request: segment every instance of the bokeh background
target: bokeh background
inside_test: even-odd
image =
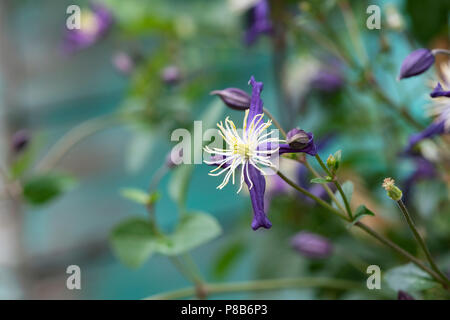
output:
[[[229,109],[216,97],[209,95],[212,90],[235,86],[250,92],[247,82],[251,75],[264,83],[263,102],[288,130],[296,126],[314,132],[317,142],[328,142],[320,151],[323,158],[341,148],[343,155],[342,180],[351,179],[358,190],[353,197],[356,206],[361,203],[380,213],[366,222],[413,252],[418,250],[394,205],[386,196],[380,185],[384,177],[393,176],[404,182],[415,170],[413,160],[398,155],[415,129],[362,82],[363,69],[350,68],[328,49],[315,42],[318,33],[339,44],[354,61],[368,62],[383,91],[397,106],[404,106],[419,125],[429,124],[423,108],[429,102],[427,80],[437,78],[436,70],[430,70],[426,76],[398,82],[396,78],[402,61],[408,53],[419,47],[449,48],[449,7],[447,1],[376,1],[382,10],[381,30],[368,30],[365,25],[367,1],[347,1],[355,16],[362,48],[354,45],[336,1],[271,1],[273,20],[281,25],[283,36],[262,34],[253,44],[244,43],[249,11],[256,1],[157,0],[99,1],[112,15],[112,24],[93,42],[76,49],[67,50],[66,8],[73,3],[90,9],[89,1],[52,1],[0,0],[0,107],[2,191],[0,215],[0,298],[71,299],[137,299],[190,285],[165,256],[155,254],[141,267],[134,269],[124,266],[113,253],[108,238],[113,227],[126,218],[147,215],[145,207],[120,195],[123,188],[146,189],[159,168],[164,167],[171,147],[170,134],[174,128],[189,127],[194,120],[203,120],[211,126],[226,115],[239,120],[243,113]],[[205,279],[217,282],[240,281],[278,277],[325,276],[365,281],[366,277],[360,266],[377,263],[385,270],[406,262],[375,242],[357,233],[351,236],[344,225],[322,210],[290,193],[278,195],[270,205],[271,230],[251,231],[251,207],[247,194],[236,195],[233,186],[220,191],[215,188],[219,181],[207,175],[207,165],[196,165],[191,177],[186,207],[210,213],[218,220],[223,230],[221,236],[191,251]],[[439,261],[450,270],[448,179],[442,174],[416,184],[411,206],[417,219],[431,234],[428,239]],[[384,287],[380,296],[365,292],[303,288],[257,293],[239,293],[214,296],[220,298],[333,299],[394,298],[396,288]],[[32,203],[15,192],[36,174],[47,170],[65,173],[64,192],[44,203]],[[325,260],[313,261],[298,254],[289,244],[289,239],[299,230],[308,230],[324,235],[335,244],[337,253]],[[155,208],[158,224],[167,232],[177,223],[177,207],[170,194],[170,185],[179,183],[169,171],[157,186],[160,196]],[[82,272],[82,290],[68,290],[66,268],[71,264],[79,265]],[[29,140],[24,150],[17,153],[11,145],[18,132],[24,133]],[[337,74],[336,84],[323,87],[318,82],[322,71]],[[296,169],[285,167],[295,176]],[[38,181],[37,190],[46,182]]]

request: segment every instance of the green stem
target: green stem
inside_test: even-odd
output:
[[[327,209],[334,214],[347,221],[349,221],[348,217],[347,217],[341,213],[341,211],[333,207],[325,201],[314,195],[305,189],[299,186],[292,181],[279,171],[277,171],[277,173],[280,177],[281,178],[292,187],[298,191],[309,197],[313,199],[322,206]]]
[[[285,289],[290,288],[309,288],[311,287],[320,288],[343,289],[341,290],[352,289],[366,289],[358,282],[328,278],[284,278],[280,279],[258,280],[253,281],[217,284],[208,284],[204,287],[207,295],[211,295],[228,293],[243,292],[268,291]],[[144,299],[157,300],[187,298],[193,296],[197,289],[191,287],[161,294],[157,294]]]
[[[333,182],[336,187],[342,198],[348,215],[351,221],[353,220],[353,217],[351,208],[348,200],[339,182],[336,178],[329,170],[321,158],[319,154],[316,154],[315,158],[323,169],[327,174],[328,175],[333,178]]]
[[[379,234],[366,225],[360,222],[354,224],[361,229],[395,251],[407,259],[415,264],[420,268],[431,275],[434,279],[444,285],[445,288],[447,288],[447,283],[434,271],[425,265],[424,265],[422,261],[418,259],[400,247],[388,239]],[[277,174],[286,182],[295,189],[300,192],[311,198],[334,214],[345,220],[349,222],[349,218],[323,200],[313,195],[306,190],[295,184],[295,183],[278,171]]]
[[[271,119],[274,124],[279,130],[284,137],[285,138],[287,137],[286,133],[279,123],[271,113],[265,108],[263,108],[263,111],[265,115]]]
[[[400,198],[397,203],[405,218],[416,240],[424,252],[428,261],[435,272],[450,286],[450,282],[448,279],[440,270],[434,260],[425,242],[422,237],[418,231],[416,226],[403,201]]]
[[[109,115],[105,116],[101,116],[84,122],[73,128],[57,141],[36,167],[36,170],[41,171],[47,171],[54,167],[69,150],[82,140],[97,132],[113,125],[120,121],[115,115]]]

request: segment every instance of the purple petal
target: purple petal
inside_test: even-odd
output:
[[[421,132],[413,135],[410,137],[406,152],[411,152],[412,149],[416,144],[425,139],[433,137],[433,136],[443,134],[445,130],[445,122],[446,121],[442,120],[438,122],[434,122],[429,126]]]
[[[252,92],[250,104],[249,113],[247,121],[247,131],[250,125],[250,124],[256,115],[264,113],[263,112],[263,102],[260,96],[263,89],[263,83],[261,82],[256,82],[254,76],[251,76],[249,83],[252,87]],[[262,122],[259,124],[262,125]]]
[[[450,97],[450,90],[448,91],[444,90],[441,85],[442,84],[438,83],[431,93],[430,92],[430,96],[433,98],[440,97]]]
[[[398,300],[416,300],[411,295],[404,291],[400,290],[399,292],[398,290]]]
[[[259,170],[252,165],[248,164],[248,172],[252,183],[251,184],[246,175],[245,176],[245,181],[249,189],[252,204],[254,215],[253,220],[251,226],[254,231],[261,227],[268,229],[272,226],[264,211],[264,201],[265,183],[266,185],[265,179]]]
[[[295,235],[291,240],[291,246],[298,252],[302,255],[308,258],[315,259],[321,259],[328,258],[332,254],[333,250],[333,246],[330,241],[326,238],[320,235],[311,232],[303,231]]]
[[[269,5],[267,0],[260,0],[254,7],[250,9],[249,14],[249,26],[246,31],[244,41],[247,45],[252,45],[261,34],[271,34],[273,30],[273,26],[270,17],[270,12]]]
[[[400,79],[411,77],[422,73],[429,69],[433,65],[435,58],[431,51],[427,49],[423,48],[416,50],[409,54],[404,60],[401,67],[399,78]]]

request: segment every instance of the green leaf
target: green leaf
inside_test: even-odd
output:
[[[222,230],[217,220],[212,216],[208,214],[200,212],[186,214],[181,220],[174,233],[167,237],[167,241],[158,248],[158,252],[167,255],[177,255],[186,252],[207,242],[215,238],[221,234]]]
[[[76,180],[71,176],[66,174],[58,173],[48,173],[34,176],[27,180],[24,185],[23,194],[27,202],[33,205],[40,205],[44,204],[60,195],[65,192],[73,188],[76,184]]]
[[[334,153],[334,157],[336,160],[335,167],[335,171],[337,171],[340,166],[342,154],[341,150],[339,150]]]
[[[396,291],[402,290],[408,292],[419,291],[432,288],[438,284],[429,276],[429,274],[422,270],[412,263],[408,263],[408,264],[391,269],[386,272],[384,279],[390,288]]]
[[[354,213],[354,217],[352,223],[351,221],[350,227],[352,226],[362,218],[365,216],[369,215],[371,216],[375,216],[375,214],[364,205],[360,205],[356,210]]]
[[[154,232],[150,222],[141,218],[133,218],[121,223],[113,229],[110,238],[111,244],[114,252],[121,262],[132,268],[136,268],[142,265],[156,250],[158,243],[158,237]]]
[[[322,184],[326,184],[330,182],[331,182],[331,178],[329,177],[325,177],[327,178],[314,178],[310,180],[311,183]]]
[[[221,234],[221,228],[216,219],[207,213],[195,212],[184,216],[174,233],[168,235],[156,234],[150,222],[141,218],[133,218],[121,223],[113,229],[110,239],[113,250],[116,256],[126,265],[132,268],[136,268],[140,266],[155,253],[159,253],[165,255],[177,255],[186,252],[207,242]]]
[[[184,208],[187,195],[188,187],[191,175],[193,170],[193,166],[189,165],[181,165],[174,169],[169,182],[168,190],[169,194],[173,201],[177,203],[180,208]]]
[[[20,177],[30,166],[34,158],[35,152],[34,148],[30,147],[29,147],[20,154],[18,156],[12,164],[10,168],[10,173],[13,179],[16,179]]]
[[[155,192],[148,194],[147,192],[140,189],[132,188],[125,188],[120,191],[120,192],[122,196],[137,203],[145,205],[156,202],[159,198],[160,197],[159,193]]]
[[[353,184],[351,181],[347,181],[342,184],[342,189],[349,203],[351,203],[352,196],[354,188]],[[335,196],[337,199],[342,205],[343,206],[345,206],[343,199],[339,191],[335,191]],[[333,202],[333,204],[332,204],[334,208],[338,209],[337,205]]]
[[[225,247],[219,250],[216,260],[213,266],[213,273],[216,278],[223,279],[229,272],[232,267],[243,254],[245,252],[245,248],[244,244],[240,241],[234,241]]]

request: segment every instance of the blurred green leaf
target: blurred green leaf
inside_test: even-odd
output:
[[[353,184],[351,181],[347,181],[342,184],[342,189],[349,203],[351,203],[352,196],[354,188]],[[335,195],[337,199],[342,205],[343,206],[345,206],[343,199],[338,190],[337,192],[336,190]],[[333,204],[332,204],[334,208],[338,209],[337,205],[333,202]]]
[[[154,192],[150,194],[149,194],[145,191],[140,189],[130,188],[125,188],[121,190],[121,195],[126,198],[131,200],[137,203],[145,205],[156,202],[159,199],[160,195],[158,192]]]
[[[234,241],[228,245],[220,250],[216,258],[216,260],[213,266],[213,273],[216,278],[222,279],[228,274],[230,270],[239,258],[241,257],[245,250],[245,247],[243,243],[239,241]]]
[[[330,177],[328,177],[326,178],[314,178],[309,181],[312,183],[321,184],[325,184],[329,183],[331,179],[326,179],[328,178]]]
[[[355,211],[353,220],[350,225],[350,227],[352,226],[362,218],[365,216],[369,215],[371,216],[375,216],[375,214],[364,205],[360,205]]]
[[[175,201],[180,208],[184,208],[187,195],[189,182],[193,169],[193,165],[181,165],[175,168],[171,176],[168,187],[169,194],[173,201]]]
[[[28,147],[20,154],[18,156],[12,164],[10,168],[10,171],[12,179],[16,179],[20,177],[30,166],[34,158],[35,152],[34,148],[30,147]]]
[[[73,188],[76,184],[76,180],[71,176],[67,174],[57,173],[48,173],[34,176],[27,180],[24,184],[23,194],[27,202],[33,205],[40,205],[44,204],[60,195],[65,192]]]
[[[185,215],[173,233],[169,235],[156,234],[150,222],[141,218],[133,218],[121,223],[113,229],[110,238],[113,250],[118,258],[126,265],[133,268],[140,267],[154,253],[159,253],[165,255],[177,255],[186,252],[211,240],[221,234],[221,227],[215,218],[208,214],[200,212],[193,212],[193,213]]]
[[[125,164],[127,171],[133,173],[138,172],[145,164],[156,143],[156,134],[151,132],[139,132],[134,135],[131,139],[128,145],[128,150],[124,154],[126,155]]]
[[[201,212],[193,212],[183,216],[183,217],[176,229],[174,233],[170,235],[164,245],[159,247],[158,251],[163,254],[170,255],[177,255],[186,252],[211,240],[220,235],[222,231],[218,221],[211,215]]]
[[[154,232],[152,226],[149,221],[139,218],[131,218],[131,219],[124,221],[114,228],[111,234],[110,239],[113,250],[121,262],[127,266],[132,268],[136,268],[142,265],[156,250],[157,244],[163,240],[163,238],[159,239]]]
[[[419,291],[432,288],[438,284],[425,272],[412,263],[408,263],[408,264],[391,269],[386,272],[384,279],[389,286],[391,288],[396,291],[402,290],[408,292]]]

